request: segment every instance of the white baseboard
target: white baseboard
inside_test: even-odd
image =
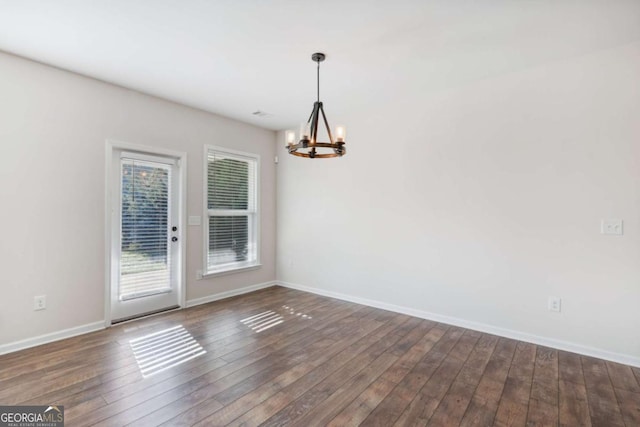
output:
[[[621,354],[576,343],[549,338],[459,318],[448,316],[386,303],[322,289],[280,281],[276,281],[275,284],[290,288],[359,304],[438,322],[512,339],[526,342],[580,354],[636,367],[640,367],[640,358],[632,355]]]
[[[185,303],[187,308],[227,298],[252,292],[262,289],[274,286],[277,284],[275,281],[271,281],[262,283],[228,291],[210,295],[203,297],[189,300]]]
[[[0,345],[0,355],[9,353],[25,349],[76,336],[100,330],[105,329],[104,320],[67,329],[46,334],[22,340]]]

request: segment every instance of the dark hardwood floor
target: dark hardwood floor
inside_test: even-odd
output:
[[[238,297],[123,324],[109,329],[0,357],[0,404],[64,404],[66,425],[147,426],[203,425],[390,426],[432,425],[437,426],[640,426],[640,369],[402,315],[279,287],[274,287]]]

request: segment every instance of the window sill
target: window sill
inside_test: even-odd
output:
[[[247,266],[237,267],[231,267],[231,268],[212,271],[203,274],[203,279],[227,275],[237,273],[260,269],[263,265],[258,263],[259,264],[252,264]]]

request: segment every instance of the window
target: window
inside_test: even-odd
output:
[[[206,258],[205,262],[207,274],[222,272],[259,265],[258,240],[258,209],[257,205],[259,156],[247,154],[221,148],[208,146],[206,150],[206,194],[207,220],[205,224]]]

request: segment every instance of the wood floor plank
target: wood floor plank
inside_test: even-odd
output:
[[[640,426],[640,393],[637,393],[622,389],[615,389],[621,412],[625,423],[627,427],[636,426]]]
[[[465,330],[458,341],[448,353],[422,388],[396,423],[396,425],[419,424],[426,424],[433,414],[448,390],[472,351],[481,334],[473,331]]]
[[[354,400],[347,406],[332,420],[326,425],[330,427],[341,427],[351,425],[360,425],[363,421],[375,408],[392,390],[395,386],[395,383],[380,377],[372,383]]]
[[[100,396],[86,400],[82,402],[74,403],[68,404],[70,403],[65,402],[65,422],[69,425],[80,424],[78,420],[82,419],[86,415],[94,411],[107,405],[106,401]]]
[[[620,389],[636,393],[640,393],[640,386],[631,368],[631,367],[617,363],[607,361],[606,364],[610,379],[614,388]]]
[[[576,354],[564,351],[558,351],[559,380],[576,384],[580,384],[584,385],[584,373],[580,356]]]
[[[567,427],[578,426],[591,426],[587,396],[585,384],[579,384],[560,379],[559,384],[559,425]]]
[[[558,364],[558,359],[557,350],[540,346],[537,346],[536,359],[532,382],[531,393],[527,416],[527,426],[540,426],[557,425],[559,421]]]
[[[485,368],[493,352],[498,341],[498,337],[490,335],[482,335],[449,389],[440,402],[429,422],[434,425],[459,425],[463,417],[479,383]]]
[[[632,372],[633,372],[637,382],[640,384],[640,368],[636,367],[631,367]]]
[[[488,426],[492,425],[503,392],[504,386],[515,351],[516,346],[516,342],[505,338],[501,338],[496,345],[494,351],[489,360],[476,390],[460,424],[464,426]]]
[[[444,333],[443,329],[435,329],[433,322],[423,321],[411,332],[394,345],[390,353],[399,356],[398,360],[382,375],[368,387],[348,406],[329,423],[333,425],[356,425],[362,422],[366,425],[376,424],[365,420],[379,404],[414,367],[422,359],[424,355],[438,341],[433,337],[441,337]],[[429,333],[434,329],[436,334]],[[382,421],[378,418],[377,422]]]
[[[296,424],[311,426],[326,426],[341,410],[358,396],[399,358],[389,352],[384,352],[371,363],[356,375],[344,383],[326,399],[317,405],[306,415],[296,420]],[[231,424],[237,426],[241,425],[245,421],[239,418],[238,421]]]
[[[390,425],[383,421],[392,418],[397,419],[393,425],[399,426],[412,425],[420,416],[424,406],[424,400],[429,400],[428,396],[421,392],[427,383],[439,369],[446,358],[456,346],[465,331],[459,328],[450,327],[440,341],[425,356],[416,366],[403,380],[397,388],[399,397],[396,401],[402,406],[396,408],[389,414],[383,417],[378,414],[380,418],[380,422],[384,422],[384,425]]]
[[[585,356],[581,357],[587,394],[588,403],[592,424],[598,426],[609,426],[613,427],[624,426],[624,422],[622,416],[613,387],[611,383],[605,361]]]
[[[558,355],[559,383],[559,424],[566,427],[575,426],[590,426],[591,424],[587,399],[586,387],[584,383],[584,375],[581,358],[575,354],[559,350]]]
[[[516,347],[515,352],[504,387],[494,422],[495,426],[518,426],[526,424],[527,414],[528,410],[536,356],[536,346],[531,344],[519,342]]]
[[[444,338],[448,328],[444,325],[437,325],[426,333],[422,340],[402,357],[396,365],[386,372],[383,377],[397,384],[393,393],[388,394],[371,412],[362,423],[368,426],[388,426],[393,424],[411,402],[417,393],[427,380],[430,374],[436,369],[437,365],[433,364],[430,372],[425,368],[427,356],[444,358],[446,353],[442,353],[440,349],[450,343],[449,350],[456,342],[450,341],[451,337]],[[397,364],[398,368],[394,369]]]
[[[532,398],[529,403],[527,415],[527,421],[526,423],[527,427],[538,427],[557,426],[559,422],[559,411],[558,407],[544,400],[536,399]]]
[[[417,425],[450,426],[640,426],[640,369],[503,338],[295,290],[275,286],[266,289],[183,310],[173,311],[117,325],[108,329],[0,356],[0,404],[64,404],[67,425],[132,426],[230,425],[237,426],[408,426]],[[207,353],[145,379],[141,372],[129,341],[181,325]],[[258,333],[241,320],[277,312],[283,322]]]

